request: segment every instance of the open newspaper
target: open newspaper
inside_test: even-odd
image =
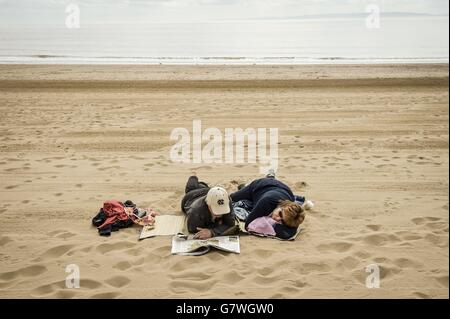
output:
[[[185,231],[186,217],[183,215],[160,215],[156,217],[154,225],[144,226],[140,234],[139,240],[147,238],[164,235],[175,235],[181,233]]]
[[[172,237],[172,254],[185,255],[194,255],[196,256],[206,254],[211,248],[215,248],[223,251],[240,254],[240,247],[239,236],[219,236],[204,240],[193,239],[186,235],[180,234]]]

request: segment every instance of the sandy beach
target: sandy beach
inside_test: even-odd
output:
[[[448,298],[449,268],[448,244],[449,182],[449,122],[448,64],[413,64],[405,65],[206,66],[72,65],[0,65],[0,298],[364,298]],[[308,213],[297,241],[287,242],[241,235],[241,255],[212,251],[202,257],[171,256],[171,237],[159,237],[138,241],[140,228],[136,226],[113,233],[110,238],[100,237],[90,221],[106,199],[132,200],[142,206],[150,206],[163,214],[179,214],[186,179],[193,172],[208,183],[222,185],[232,193],[238,184],[261,176],[257,164],[182,164],[170,162],[169,152],[174,142],[169,139],[172,129],[182,127],[191,130],[194,119],[200,119],[204,128],[279,128],[279,161],[278,178],[287,183],[298,194],[314,200],[316,208]],[[80,267],[81,289],[65,288],[66,268],[71,263]],[[367,289],[365,267],[377,264],[381,272],[380,288]]]

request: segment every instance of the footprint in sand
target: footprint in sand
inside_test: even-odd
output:
[[[380,230],[382,226],[380,225],[368,224],[370,225],[366,225],[366,227],[374,231],[378,231]]]
[[[430,221],[434,222],[435,221],[440,221],[441,219],[442,218],[434,217],[417,217],[419,218],[415,218],[411,219],[412,222],[417,225],[422,225]]]
[[[96,247],[96,250],[102,254],[104,254],[115,251],[122,250],[136,246],[135,245],[135,243],[127,242],[117,242],[115,243],[105,243],[101,244]]]
[[[401,273],[402,271],[403,270],[395,266],[391,266],[382,264],[383,265],[379,265],[380,269],[380,279],[387,279]]]
[[[127,270],[133,266],[127,261],[122,261],[117,263],[112,267],[115,269],[117,269],[123,271]]]
[[[35,296],[42,296],[51,294],[55,292],[60,289],[65,289],[66,285],[65,281],[57,281],[59,282],[55,282],[48,284],[39,286],[33,290],[32,290],[31,294]]]
[[[120,295],[120,293],[114,292],[105,292],[101,293],[98,293],[90,296],[90,298],[97,299],[111,299],[118,298]]]
[[[300,264],[298,268],[296,269],[299,273],[300,274],[306,274],[306,275],[313,272],[318,273],[327,273],[331,271],[331,267],[328,265],[322,262],[317,262],[319,263],[306,263]]]
[[[76,234],[63,230],[58,230],[54,231],[47,233],[48,236],[58,238],[66,239],[71,237],[76,236]]]
[[[282,281],[286,277],[282,274],[277,274],[279,275],[269,276],[263,276],[257,275],[252,278],[252,282],[253,282],[259,285],[266,286],[270,285],[271,284],[275,284],[278,282]]]
[[[303,189],[307,188],[309,186],[306,182],[302,181],[298,182],[297,182],[294,184],[295,188],[300,189],[300,190]]]
[[[81,279],[80,282],[80,288],[96,289],[101,287],[104,285],[100,282],[95,280],[89,279]]]
[[[222,251],[213,251],[213,252],[208,254],[206,258],[211,261],[215,263],[219,263],[223,261],[227,258],[227,253]]]
[[[361,259],[367,260],[371,255],[371,254],[365,251],[358,251],[354,253],[355,256]]]
[[[252,252],[259,258],[263,258],[264,259],[268,258],[273,255],[274,251],[265,249],[257,249]]]
[[[7,281],[11,281],[17,278],[22,277],[35,277],[40,275],[46,272],[47,271],[47,267],[40,265],[32,265],[34,266],[30,266],[22,268],[12,271],[0,273],[0,280]]]
[[[39,286],[32,291],[32,295],[39,297],[46,296],[44,297],[61,298],[72,298],[76,295],[79,290],[77,289],[67,289],[65,280],[59,281],[44,285]],[[97,289],[103,286],[100,282],[90,279],[81,279],[80,284],[80,289]]]
[[[439,276],[435,276],[434,279],[443,287],[448,289],[449,285],[449,276],[447,275],[443,275]]]
[[[428,234],[423,238],[429,242],[438,247],[444,248],[448,247],[449,242],[448,237],[448,232],[447,235],[441,235],[443,236],[432,234]]]
[[[48,258],[57,258],[68,253],[71,249],[75,247],[75,245],[60,245],[49,249],[44,253],[43,253],[41,257]]]
[[[104,281],[108,284],[116,288],[120,288],[126,286],[130,283],[131,280],[127,277],[123,276],[114,276]]]
[[[268,276],[273,273],[274,269],[273,269],[269,267],[262,267],[264,268],[257,269],[257,273],[261,275],[262,276]]]
[[[142,249],[138,248],[134,248],[132,249],[128,249],[123,252],[128,255],[133,257],[140,256],[142,253]]]
[[[357,268],[357,267],[360,263],[360,260],[356,258],[351,256],[348,256],[340,260],[339,261],[337,265],[338,267],[342,267],[345,269],[349,270]]]
[[[208,280],[199,281],[181,280],[176,280],[172,281],[169,285],[170,289],[175,293],[180,293],[185,291],[206,292],[212,289],[219,281],[215,279],[213,279]]]
[[[186,270],[188,271],[178,272],[179,273],[173,275],[169,275],[170,278],[175,279],[185,280],[200,281],[207,280],[211,278],[211,275],[208,274],[201,271],[196,271]]]
[[[0,239],[0,246],[4,246],[11,242],[13,242],[13,241],[10,237],[6,236],[1,236]]]
[[[426,225],[424,226],[433,231],[433,233],[437,234],[444,233],[448,233],[448,222],[439,221],[437,222],[429,222],[425,224]]]
[[[151,252],[153,255],[157,256],[161,256],[161,255],[165,256],[170,255],[171,247],[171,245],[164,245],[153,249]]]
[[[222,282],[233,285],[245,279],[245,277],[239,274],[237,271],[234,270],[229,272],[224,273],[221,277],[222,278]]]
[[[282,291],[284,295],[298,295],[300,291],[300,289],[294,286],[285,286],[280,290]]]
[[[378,233],[380,234],[373,234],[363,237],[363,241],[368,244],[370,245],[381,246],[385,245],[389,243],[394,243],[402,241],[396,236],[392,234]]]
[[[176,262],[171,266],[169,268],[170,271],[179,272],[184,270],[190,266],[186,265],[186,262],[181,260]]]
[[[402,269],[409,268],[413,268],[418,269],[423,268],[423,265],[419,262],[412,259],[406,258],[396,258],[398,259],[394,259],[392,263],[396,266]]]
[[[295,280],[293,281],[292,282],[294,287],[297,288],[303,288],[309,285],[308,284],[308,283],[302,280]]]
[[[417,298],[424,299],[430,299],[431,297],[430,295],[420,292],[414,292],[413,295],[414,296]]]
[[[317,246],[317,249],[322,252],[338,252],[340,253],[348,251],[349,249],[353,247],[353,245],[352,243],[344,242],[332,242],[334,243],[322,244]]]

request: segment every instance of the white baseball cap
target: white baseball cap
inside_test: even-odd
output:
[[[229,196],[227,192],[224,188],[220,187],[213,187],[208,191],[206,199],[206,203],[209,205],[211,210],[214,215],[224,215],[230,213],[230,207]]]

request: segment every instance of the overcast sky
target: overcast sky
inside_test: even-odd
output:
[[[382,12],[404,12],[443,15],[448,15],[449,9],[448,0],[77,0],[0,0],[0,23],[2,27],[26,24],[58,24],[66,18],[65,7],[72,2],[80,6],[82,23],[125,22],[168,22],[201,21],[216,21],[234,19],[276,18],[309,15],[355,13],[364,13],[368,4],[378,4]]]

